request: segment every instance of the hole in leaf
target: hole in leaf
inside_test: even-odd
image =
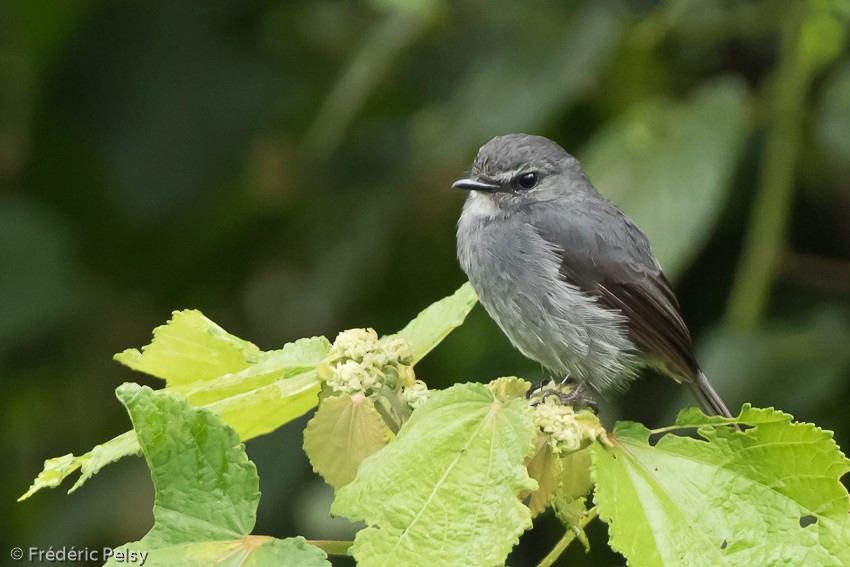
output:
[[[720,546],[721,551],[722,550],[724,550],[727,548],[728,544],[729,543],[725,540],[724,539]]]
[[[812,515],[805,515],[800,518],[799,523],[802,529],[810,525],[817,523],[817,518]]]

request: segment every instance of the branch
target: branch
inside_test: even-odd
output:
[[[577,526],[571,526],[564,535],[548,554],[541,561],[537,567],[551,567],[570,544],[581,532],[587,524],[598,516],[598,509],[594,505],[579,522]]]

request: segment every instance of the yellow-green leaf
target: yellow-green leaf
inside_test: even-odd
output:
[[[215,378],[229,373],[238,372],[258,361],[260,351],[258,347],[230,334],[196,310],[174,311],[171,321],[154,329],[152,342],[140,350],[130,348],[114,356],[115,360],[135,370],[163,379],[171,386]]]
[[[354,396],[338,396],[328,398],[322,401],[315,415],[309,422],[304,432],[304,449],[310,460],[314,471],[320,474],[328,484],[338,489],[352,481],[356,477],[358,467],[364,459],[380,450],[387,444],[390,432],[370,398],[358,394]]]

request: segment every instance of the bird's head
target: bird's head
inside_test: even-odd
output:
[[[468,177],[455,181],[452,187],[471,191],[470,199],[478,200],[483,205],[508,213],[517,208],[526,207],[534,203],[549,201],[584,187],[586,181],[578,161],[557,144],[545,137],[525,134],[510,134],[494,138],[480,148]]]

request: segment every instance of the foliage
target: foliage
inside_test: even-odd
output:
[[[360,565],[502,565],[523,532],[533,527],[532,518],[551,506],[564,527],[564,537],[540,565],[550,565],[575,538],[590,545],[583,528],[598,516],[610,526],[610,545],[634,565],[847,564],[850,559],[850,496],[840,480],[850,465],[828,432],[775,410],[744,406],[736,419],[708,417],[692,407],[681,412],[674,426],[652,431],[637,423],[621,422],[608,434],[589,408],[562,405],[555,392],[568,393],[570,385],[549,386],[530,393],[528,381],[502,377],[488,384],[466,383],[435,391],[422,389],[412,398],[414,352],[427,352],[465,319],[476,299],[467,285],[425,310],[400,333],[382,338],[369,328],[341,332],[333,346],[321,339],[305,339],[268,354],[229,334],[197,312],[183,312],[155,331],[154,341],[140,353],[127,350],[116,358],[166,379],[167,386],[159,391],[127,383],[116,394],[130,414],[136,441],[147,462],[155,489],[154,526],[140,541],[117,547],[115,553],[138,554],[154,565],[189,563],[327,565],[326,553],[351,553]],[[305,541],[252,535],[259,498],[259,478],[241,443],[253,430],[218,415],[217,409],[270,383],[270,375],[284,384],[306,374],[316,379],[320,405],[304,432],[304,447],[314,467],[337,492],[330,512],[367,523],[352,542]],[[59,482],[54,459],[25,496]],[[188,379],[194,366],[206,387]],[[673,434],[681,430],[696,430],[697,438]],[[215,402],[204,404],[200,391],[210,392]],[[592,489],[594,507],[587,509],[587,497]],[[415,349],[403,336],[414,337]],[[264,372],[248,372],[264,364]]]
[[[777,407],[832,431],[844,447],[850,438],[850,355],[850,225],[847,221],[850,168],[850,4],[844,0],[544,0],[533,5],[505,0],[412,0],[251,2],[224,0],[199,10],[186,3],[9,0],[0,4],[0,361],[6,483],[0,489],[3,546],[96,546],[138,538],[150,521],[150,510],[136,504],[151,494],[139,459],[121,459],[141,448],[128,424],[122,406],[104,400],[105,385],[131,380],[159,388],[159,378],[131,377],[126,367],[107,363],[111,354],[147,342],[150,330],[175,309],[190,306],[269,353],[300,337],[328,337],[312,343],[320,360],[339,330],[372,326],[386,333],[403,327],[413,309],[461,283],[452,240],[463,195],[449,188],[489,137],[516,130],[550,136],[582,161],[595,187],[620,205],[648,236],[675,288],[705,372],[730,406]],[[200,383],[191,405],[236,404],[212,409],[240,428],[265,483],[257,533],[307,533],[326,539],[353,539],[355,526],[328,517],[331,489],[322,490],[296,434],[309,415],[278,425],[330,394],[315,386],[326,379],[270,358],[265,369],[253,360],[218,386]],[[480,309],[414,368],[420,383],[371,401],[382,422],[358,413],[363,428],[391,444],[413,407],[456,381],[517,374],[537,383],[542,370],[516,352]],[[579,499],[550,495],[572,461],[591,456],[555,458],[539,436],[528,465],[541,490],[520,495],[536,511],[551,509],[601,542],[602,529]],[[602,418],[635,419],[651,427],[672,423],[688,395],[664,381],[638,380],[627,394],[600,401]],[[526,567],[540,559],[559,523],[554,514],[539,513],[507,564]],[[47,467],[39,482],[54,487],[75,470],[86,489],[67,499],[43,490],[24,505],[14,504],[46,457],[71,452]],[[587,555],[574,542],[564,557],[572,565],[610,565],[622,561],[607,545],[594,545]],[[235,343],[222,362],[252,356]],[[242,379],[255,381],[254,394],[239,397]],[[373,442],[348,462],[346,479]],[[115,459],[121,461],[90,483],[90,476]],[[330,413],[337,401],[320,411],[338,426],[340,415]]]
[[[528,405],[523,398],[500,399],[481,384],[459,384],[436,394],[414,413],[391,444],[362,463],[354,481],[338,490],[331,512],[356,520],[364,519],[369,526],[358,533],[351,552],[361,565],[413,564],[433,564],[494,565],[502,562],[523,531],[531,526],[530,512],[516,497],[521,490],[537,489],[522,465],[531,449],[534,431]]]
[[[169,323],[154,330],[154,340],[141,352],[130,348],[116,355],[115,359],[133,368],[166,380],[165,391],[183,396],[191,403],[217,413],[246,440],[275,429],[300,416],[316,405],[321,383],[320,374],[330,375],[331,361],[340,358],[331,354],[331,344],[323,337],[301,339],[276,351],[260,352],[255,346],[228,333],[197,311],[176,312]],[[57,486],[81,466],[84,473],[71,490],[75,490],[104,466],[139,451],[138,441],[129,431],[99,446],[79,457],[68,455],[47,460],[44,469],[21,500],[29,497],[41,488]],[[460,325],[477,300],[468,283],[452,296],[432,305],[399,334],[412,336],[425,353],[452,329]],[[448,311],[453,315],[445,322],[435,319],[435,315]]]
[[[832,435],[810,424],[792,423],[791,416],[775,410],[754,409],[745,404],[735,422],[751,427],[740,433],[731,429],[723,418],[707,417],[693,408],[680,412],[675,429],[696,428],[701,439],[664,435],[656,444],[649,444],[651,432],[637,423],[619,423],[609,438],[610,446],[596,445],[593,450],[594,460],[595,500],[602,518],[611,525],[611,546],[639,565],[813,565],[840,565],[850,563],[850,497],[839,479],[850,470],[850,463],[833,442]]]
[[[251,535],[260,498],[259,481],[255,466],[248,458],[236,432],[208,410],[192,408],[186,401],[172,396],[162,390],[158,392],[132,384],[123,384],[117,391],[118,398],[127,408],[152,477],[156,493],[154,508],[154,526],[139,542],[127,544],[118,549],[106,565],[118,565],[117,552],[143,554],[145,564],[165,566],[178,564],[264,565],[329,566],[322,551],[305,544],[303,538],[278,539]]]

